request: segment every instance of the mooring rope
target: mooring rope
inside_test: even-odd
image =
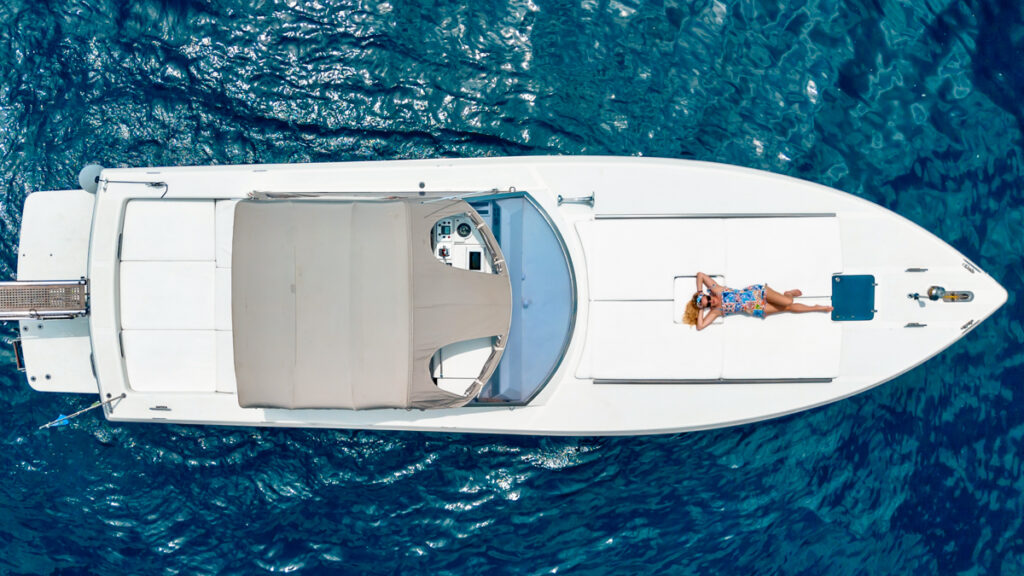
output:
[[[110,398],[104,401],[97,401],[90,406],[74,413],[70,415],[59,415],[58,418],[39,427],[40,430],[52,427],[57,427],[67,425],[70,420],[84,413],[126,397],[126,393],[123,393],[116,397]]]

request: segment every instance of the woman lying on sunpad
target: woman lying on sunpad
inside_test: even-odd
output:
[[[832,310],[832,306],[815,305],[811,306],[793,302],[794,298],[803,295],[800,290],[789,290],[781,294],[763,284],[751,285],[742,290],[736,290],[719,285],[703,272],[697,272],[697,291],[687,304],[683,317],[684,324],[695,325],[699,331],[711,324],[717,317],[741,313],[746,313],[754,317],[761,318],[780,312],[802,313],[807,312],[827,312]],[[704,292],[705,286],[709,292]]]

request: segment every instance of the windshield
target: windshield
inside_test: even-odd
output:
[[[479,402],[527,403],[547,382],[563,358],[574,322],[575,306],[575,283],[562,239],[545,215],[526,193],[514,193],[496,197],[475,199],[469,202],[490,227],[505,258],[512,286],[512,318],[506,348],[497,369],[478,397]]]

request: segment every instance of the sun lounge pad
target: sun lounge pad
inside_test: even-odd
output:
[[[805,297],[831,296],[832,275],[843,270],[838,218],[832,217],[806,217],[802,218],[739,218],[726,220],[723,242],[726,246],[726,264],[724,272],[734,288],[739,289],[752,284],[768,284],[780,292],[796,288],[801,289]]]
[[[674,276],[693,275],[699,270],[713,275],[722,273],[726,263],[726,250],[723,244],[708,239],[720,237],[725,229],[721,219],[652,219],[648,220],[601,220],[578,223],[577,229],[584,244],[591,300],[673,300]]]
[[[722,326],[716,324],[700,332],[690,326],[673,322],[673,301],[631,302],[604,301],[591,303],[585,359],[577,376],[583,378],[636,381],[653,380],[712,380],[721,377],[722,361]]]
[[[842,333],[841,325],[832,321],[828,313],[781,313],[764,319],[738,315],[726,318],[723,325],[722,378],[733,380],[755,379],[814,380],[826,380],[838,377],[841,351]]]
[[[122,329],[153,329],[172,330],[179,329],[202,330],[213,330],[215,326],[215,263],[211,261],[177,261],[123,262],[120,268],[120,316]]]
[[[692,275],[699,271],[712,275],[725,274],[737,289],[752,284],[766,283],[780,291],[799,287],[807,297],[831,296],[831,276],[843,270],[838,219],[834,217],[771,218],[676,218],[633,220],[599,220],[578,223],[576,227],[585,248],[590,300],[673,300],[673,277]]]
[[[215,210],[213,201],[194,200],[132,200],[126,204],[122,234],[120,260],[125,261],[139,260],[146,261],[162,260],[191,261],[215,260]]]
[[[586,349],[576,377],[639,382],[649,381],[778,380],[828,380],[838,376],[841,347],[841,326],[824,313],[781,314],[765,319],[737,316],[720,319],[702,331],[674,321],[673,302],[630,302],[604,301],[591,303]]]
[[[216,388],[217,365],[216,334],[214,330],[124,330],[121,337],[128,379],[133,390],[155,392],[213,392]]]

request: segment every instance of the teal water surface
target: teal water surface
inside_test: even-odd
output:
[[[631,438],[534,438],[113,424],[92,412],[64,428],[38,432],[37,425],[91,403],[90,397],[32,393],[4,348],[0,385],[0,574],[300,573],[845,574],[1024,574],[1024,329],[1018,292],[1024,277],[1023,108],[1024,4],[1010,0],[972,1],[538,0],[448,2],[157,0],[8,0],[0,8],[0,277],[14,276],[21,208],[29,191],[75,186],[78,169],[90,161],[112,166],[258,163],[549,154],[644,155],[719,161],[788,174],[845,190],[895,210],[951,243],[1007,287],[1011,297],[1003,309],[940,356],[883,387],[825,407],[766,423],[685,435]]]

